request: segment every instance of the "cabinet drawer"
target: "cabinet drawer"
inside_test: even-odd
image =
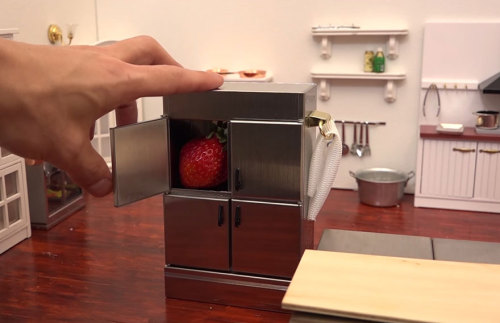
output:
[[[423,145],[422,175],[420,191],[423,195],[472,198],[474,190],[475,162],[477,147],[477,142],[443,140],[424,140]]]
[[[234,272],[249,273],[291,278],[298,264],[300,257],[301,214],[302,206],[295,204],[288,204],[268,203],[232,200],[232,268]]]
[[[195,268],[222,270],[229,271],[229,203],[227,199],[198,198],[170,195],[166,195],[164,199],[165,203],[165,248],[166,264]]]
[[[487,143],[480,142],[478,146],[475,186],[474,197],[482,199],[500,201],[500,143]]]

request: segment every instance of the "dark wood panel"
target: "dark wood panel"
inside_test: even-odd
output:
[[[169,195],[165,197],[165,252],[166,264],[171,264],[181,266],[229,271],[229,229],[230,225],[228,200],[217,200],[196,198],[190,198]],[[219,215],[221,216],[219,224]]]
[[[279,205],[237,201],[232,200],[233,213],[232,228],[232,268],[234,272],[258,274],[272,276],[291,278],[297,267],[301,256],[301,226],[301,207],[297,205]],[[241,220],[238,225],[238,216]]]
[[[258,278],[232,274],[210,272],[195,270],[165,267],[165,289],[167,297],[184,299],[219,304],[229,304],[241,307],[272,311],[285,312],[289,312],[281,309],[281,301],[283,298],[290,281],[274,279],[263,277]]]
[[[114,208],[112,195],[100,199],[86,196],[86,207],[48,231],[34,230],[31,238],[20,243],[0,256],[0,321],[68,321],[93,322],[97,321],[138,322],[289,322],[290,314],[174,299],[165,299],[163,215],[162,197],[158,196],[121,208]],[[323,230],[328,228],[415,235],[445,238],[500,242],[500,214],[420,208],[413,208],[413,195],[405,195],[400,207],[378,208],[359,204],[357,192],[346,190],[333,190],[315,223],[315,246],[319,241]]]

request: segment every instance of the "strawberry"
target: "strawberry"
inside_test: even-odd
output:
[[[207,188],[214,187],[221,184],[227,180],[227,156],[225,146],[225,138],[220,137],[220,130],[216,133],[212,132],[207,138],[196,138],[186,143],[180,150],[179,169],[181,184],[186,188]]]

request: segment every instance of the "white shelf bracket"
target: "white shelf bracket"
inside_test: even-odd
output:
[[[384,98],[386,102],[392,103],[396,101],[396,88],[393,80],[388,80],[386,85]]]
[[[327,59],[331,57],[331,50],[332,52],[331,46],[331,42],[329,38],[330,37],[324,36],[321,40],[321,49],[320,56],[325,59]]]
[[[330,99],[330,86],[327,80],[325,79],[321,79],[320,82],[319,91],[319,95],[321,100],[326,101]]]
[[[399,43],[395,35],[391,35],[388,40],[387,43],[387,57],[390,59],[396,59],[399,55]]]

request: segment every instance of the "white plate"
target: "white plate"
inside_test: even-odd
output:
[[[441,123],[436,127],[436,129],[437,131],[443,133],[462,134],[464,130],[464,128],[463,124],[462,124]]]

